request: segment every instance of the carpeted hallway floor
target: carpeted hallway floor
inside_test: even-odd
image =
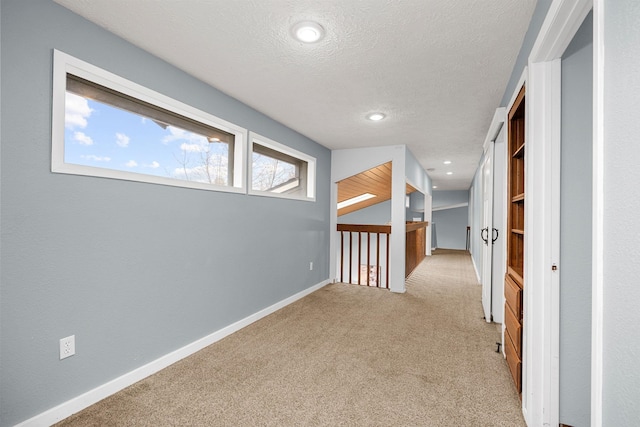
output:
[[[463,251],[437,251],[417,268],[408,280],[405,295],[354,285],[332,284],[308,296],[142,381],[61,422],[61,426],[447,426],[524,426],[518,397],[502,355],[495,352],[499,334],[496,325],[484,323],[481,305],[481,288],[477,283],[469,255]]]

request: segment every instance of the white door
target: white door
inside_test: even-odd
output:
[[[492,319],[492,262],[493,240],[494,234],[492,221],[493,213],[493,143],[491,143],[485,155],[482,170],[482,201],[483,205],[482,226],[481,234],[483,249],[482,254],[482,303],[486,321],[491,323]]]

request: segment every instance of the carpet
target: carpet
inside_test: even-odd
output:
[[[469,254],[464,251],[439,250],[422,262],[407,280],[407,293],[395,294],[386,290],[338,283],[329,285],[153,375],[60,422],[59,426],[439,426],[524,426],[520,401],[501,353],[496,353],[496,342],[500,340],[499,328],[484,321],[481,303],[481,287],[477,282]]]

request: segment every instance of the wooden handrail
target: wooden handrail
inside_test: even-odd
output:
[[[348,269],[348,283],[353,283],[353,279],[352,274],[354,270],[353,262],[354,250],[357,257],[356,271],[357,269],[357,284],[361,285],[382,287],[389,288],[389,238],[391,231],[391,226],[387,225],[340,224],[337,224],[337,231],[341,233],[340,244],[340,281],[344,282],[344,272],[346,266]],[[380,245],[383,244],[380,235],[385,235],[384,242],[386,253],[386,258],[381,260],[381,253]],[[372,241],[371,234],[375,234],[375,253],[371,254]],[[366,266],[366,283],[362,283],[362,267]],[[372,267],[377,271],[373,280],[371,279],[370,272]],[[382,281],[379,273],[385,272],[386,280]],[[347,253],[345,254],[345,243],[348,241]],[[348,240],[345,238],[344,233],[348,233]],[[355,247],[354,249],[354,234],[356,238]],[[384,266],[379,265],[383,260]]]
[[[426,228],[428,226],[428,222],[407,222],[406,225],[406,233],[410,232],[415,231],[422,228]]]
[[[356,232],[376,233],[391,234],[391,225],[373,225],[351,224],[337,224],[337,231]]]
[[[340,281],[345,282],[344,271],[348,267],[348,283],[353,283],[352,276],[354,270],[353,259],[355,254],[357,261],[356,270],[358,274],[356,284],[364,285],[361,280],[361,266],[366,267],[367,286],[370,286],[369,272],[372,265],[381,269],[380,262],[383,261],[386,279],[383,284],[379,282],[383,279],[379,275],[375,282],[375,286],[389,288],[390,233],[391,235],[391,225],[348,224],[337,224],[337,231],[341,233],[340,240]],[[425,245],[426,229],[430,223],[423,221],[412,222],[407,221],[405,225],[406,238],[405,263],[405,273],[407,277],[413,270],[425,257]],[[371,253],[372,242],[370,234],[376,234],[374,242],[376,246],[375,253]],[[381,261],[381,243],[385,246],[386,258]],[[381,234],[387,235],[383,244],[380,237]],[[348,241],[348,253],[345,254],[345,245]],[[354,233],[356,240],[357,250],[354,246]],[[347,241],[343,233],[349,233]]]

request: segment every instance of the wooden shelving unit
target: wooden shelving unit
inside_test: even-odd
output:
[[[508,365],[518,392],[522,391],[522,347],[523,301],[522,297],[524,288],[524,244],[525,232],[524,228],[525,208],[525,147],[526,143],[525,114],[525,88],[522,87],[509,113],[508,120],[508,150],[510,156],[508,167],[508,196],[509,204],[507,229],[510,230],[507,240],[507,271],[505,279],[505,351]]]

